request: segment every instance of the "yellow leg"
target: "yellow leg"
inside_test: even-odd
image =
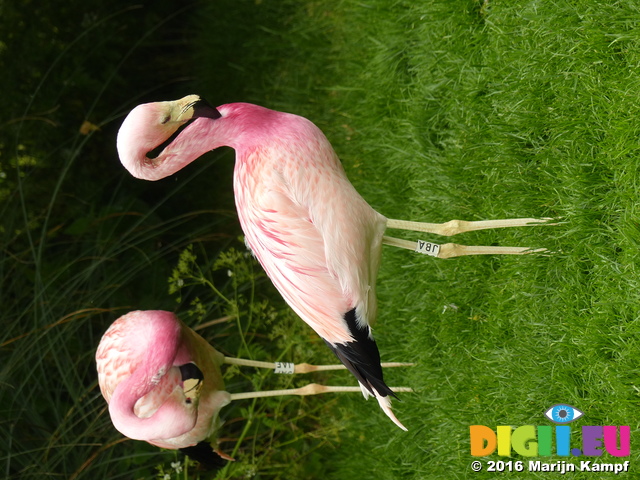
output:
[[[342,370],[347,368],[342,364],[336,365],[312,365],[307,363],[295,364],[287,362],[266,362],[228,357],[224,357],[224,363],[242,366],[247,366],[259,368],[272,369],[277,373],[285,373],[289,374],[300,373],[308,373],[318,371]],[[389,362],[391,363],[382,363],[380,367],[387,368],[413,366],[413,363]]]
[[[486,255],[490,254],[513,255],[517,255],[548,252],[545,248],[513,247],[487,246],[466,246],[453,243],[441,244],[437,244],[420,240],[416,242],[385,236],[383,238],[383,244],[406,249],[438,258],[450,258],[471,255]]]
[[[313,383],[300,388],[279,390],[251,392],[238,393],[230,394],[231,400],[235,400],[267,397],[289,395],[306,396],[327,393],[340,393],[345,392],[349,393],[362,392],[361,386],[326,386]],[[394,393],[403,392],[412,392],[412,388],[402,387],[390,387]]]
[[[555,225],[549,222],[554,219],[548,218],[539,219],[533,218],[521,218],[519,219],[491,220],[483,221],[468,221],[454,220],[444,223],[428,223],[391,219],[387,219],[387,228],[415,231],[427,233],[431,233],[443,236],[451,236],[462,233],[480,230],[500,228],[530,226],[544,224]]]

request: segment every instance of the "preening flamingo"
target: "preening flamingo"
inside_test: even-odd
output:
[[[447,236],[474,230],[531,225],[547,221],[532,218],[473,222],[452,221],[442,224],[423,223],[388,219],[369,206],[350,183],[336,154],[324,134],[310,121],[302,117],[245,103],[226,104],[213,109],[195,94],[176,101],[142,104],[133,109],[125,119],[118,134],[117,145],[121,162],[134,177],[149,180],[157,180],[173,174],[206,152],[225,145],[235,149],[234,192],[239,219],[248,245],[276,287],[295,312],[319,334],[360,383],[364,396],[375,396],[383,410],[400,428],[404,428],[391,412],[390,397],[394,395],[384,382],[379,352],[371,331],[377,308],[375,284],[383,243],[414,250],[442,258],[473,254],[523,254],[538,250],[510,247],[472,247],[453,244],[436,245],[428,242],[412,242],[385,236],[386,228],[411,230]]]
[[[164,311],[133,311],[117,319],[103,335],[96,353],[96,360],[100,389],[109,406],[109,412],[115,428],[129,438],[146,441],[159,447],[184,450],[188,454],[208,463],[214,463],[211,459],[231,459],[216,449],[219,410],[233,400],[280,395],[309,395],[331,392],[359,391],[359,387],[330,387],[314,384],[297,389],[231,394],[225,391],[220,367],[223,363],[270,368],[274,368],[274,364],[226,357],[215,349],[197,333],[188,327],[175,314]],[[335,369],[343,366],[316,366],[301,364],[292,369],[293,373]],[[407,364],[383,364],[387,366],[403,366]],[[410,391],[402,388],[398,391]]]

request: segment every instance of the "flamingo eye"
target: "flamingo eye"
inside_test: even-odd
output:
[[[555,423],[560,424],[564,424],[572,422],[577,419],[584,415],[584,413],[578,409],[569,405],[565,404],[558,404],[549,408],[544,414],[548,419]]]
[[[171,117],[171,115],[170,114],[166,114],[162,119],[160,123],[163,125],[170,121]]]

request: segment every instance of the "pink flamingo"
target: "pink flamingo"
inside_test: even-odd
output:
[[[133,311],[117,319],[103,335],[96,353],[96,360],[100,389],[109,406],[109,412],[115,428],[129,438],[146,441],[162,448],[179,449],[201,461],[215,465],[219,459],[232,460],[215,447],[219,423],[218,412],[232,400],[281,395],[312,395],[321,393],[359,391],[358,387],[325,386],[314,384],[295,389],[231,394],[225,391],[220,366],[224,363],[274,369],[277,364],[225,357],[172,313],[164,311]],[[345,367],[341,365],[318,366],[301,364],[290,369],[292,373],[304,373],[321,370],[332,370]],[[407,364],[382,364],[393,367]],[[404,387],[396,391],[411,391]]]
[[[121,162],[134,177],[149,180],[157,180],[173,174],[206,152],[222,146],[235,148],[234,194],[239,218],[248,245],[286,301],[301,318],[319,334],[360,383],[364,396],[374,395],[384,411],[400,428],[404,428],[391,411],[390,397],[395,395],[384,383],[379,354],[370,326],[376,316],[375,284],[383,243],[413,250],[442,258],[474,254],[523,254],[541,250],[511,247],[474,247],[452,244],[438,245],[423,241],[412,242],[383,235],[386,227],[447,235],[482,229],[523,226],[547,221],[533,218],[469,222],[453,220],[443,224],[422,223],[388,219],[371,208],[350,183],[336,154],[324,134],[310,121],[302,117],[244,103],[227,104],[213,109],[195,94],[179,100],[139,105],[128,114],[118,134],[117,145]]]

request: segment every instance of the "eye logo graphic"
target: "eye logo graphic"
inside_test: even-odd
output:
[[[565,404],[557,404],[552,406],[543,413],[548,419],[557,424],[565,424],[570,423],[576,420],[584,415],[584,413],[578,409],[569,405]]]

